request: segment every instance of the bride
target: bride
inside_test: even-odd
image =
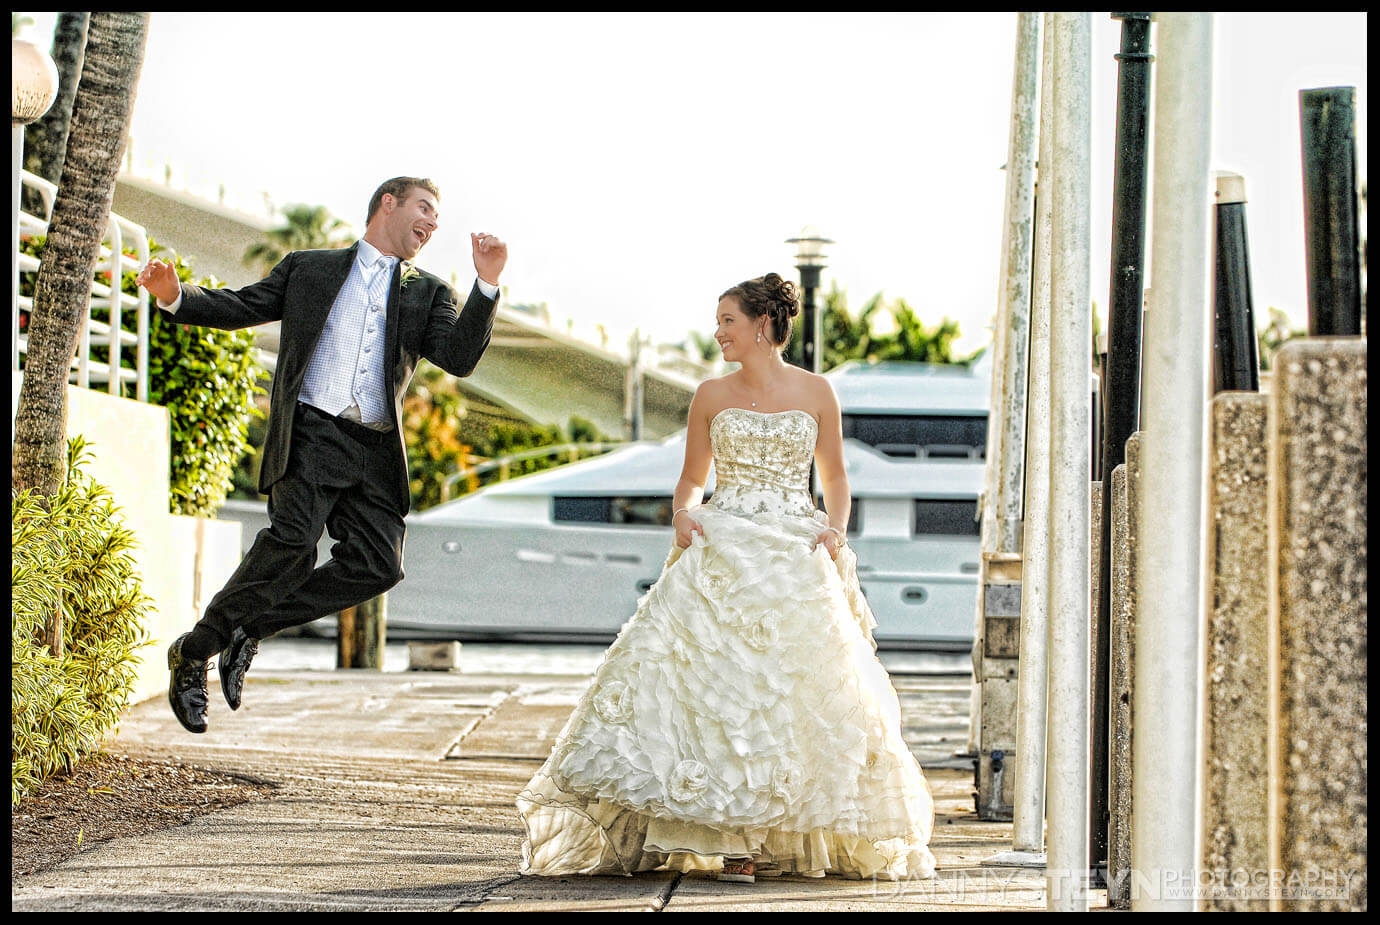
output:
[[[701,383],[690,405],[684,467],[673,497],[675,544],[660,577],[610,647],[544,764],[516,799],[527,830],[521,872],[534,875],[625,874],[659,868],[714,871],[723,879],[742,881],[782,873],[895,879],[934,876],[934,859],[927,846],[933,825],[933,800],[918,764],[902,739],[899,701],[874,651],[872,618],[856,578],[856,557],[844,543],[850,505],[838,402],[828,380],[786,364],[781,353],[798,309],[795,286],[774,273],[733,286],[718,300],[716,337],[725,359],[742,365],[735,373]],[[815,508],[808,488],[811,459],[817,464],[827,515]],[[700,503],[712,458],[717,484],[710,501]]]

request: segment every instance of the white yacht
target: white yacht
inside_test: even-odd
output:
[[[683,432],[659,442],[638,443],[593,459],[491,485],[472,494],[409,516],[404,565],[407,578],[388,595],[387,624],[390,636],[422,635],[466,639],[609,641],[635,612],[637,601],[658,577],[671,547],[671,495],[683,464]],[[988,351],[972,366],[907,363],[847,364],[829,373],[843,409],[844,451],[853,503],[847,538],[859,557],[859,579],[878,622],[876,636],[881,646],[967,652],[972,646],[980,556],[978,497],[983,482],[991,369]]]

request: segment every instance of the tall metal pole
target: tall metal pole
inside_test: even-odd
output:
[[[1087,910],[1088,832],[1090,496],[1089,487],[1090,454],[1091,320],[1089,275],[1090,241],[1090,13],[1056,13],[1047,37],[1054,43],[1056,124],[1053,151],[1053,198],[1050,409],[1051,427],[1049,598],[1048,788],[1047,907],[1051,912]]]
[[[1259,391],[1258,345],[1253,310],[1245,215],[1245,183],[1241,176],[1229,173],[1219,175],[1216,182],[1214,304],[1214,342],[1212,355],[1213,391]]]
[[[812,266],[800,266],[799,270],[803,288],[802,335],[802,347],[801,368],[814,373],[820,372],[820,359],[818,352],[819,330],[820,326],[815,298],[820,276],[820,268]]]
[[[1153,232],[1151,262],[1154,284],[1145,318],[1143,451],[1136,597],[1154,618],[1136,620],[1133,709],[1136,747],[1133,757],[1132,910],[1192,910],[1197,858],[1195,840],[1199,679],[1198,656],[1203,604],[1201,583],[1204,515],[1204,457],[1210,338],[1211,272],[1210,178],[1213,20],[1211,12],[1156,13],[1159,46],[1155,87]]]
[[[1151,53],[1151,12],[1113,12],[1111,16],[1122,20],[1118,73],[1118,97],[1114,168],[1112,252],[1106,366],[1102,384],[1104,424],[1101,463],[1103,493],[1096,644],[1093,660],[1091,735],[1090,859],[1099,879],[1105,879],[1110,811],[1108,788],[1111,562],[1112,512],[1110,473],[1125,461],[1125,442],[1138,427],[1141,362],[1141,328],[1145,266],[1147,171]]]
[[[1336,87],[1300,91],[1301,133],[1303,155],[1305,228],[1309,295],[1309,334],[1315,336],[1360,335],[1361,300],[1354,87]]]
[[[23,147],[24,129],[23,125],[13,125],[12,130],[12,209],[11,213],[14,250],[12,257],[12,296],[11,300],[12,314],[12,338],[11,343],[12,371],[19,371],[19,347],[18,336],[20,328],[19,301],[20,288],[19,284],[20,220],[20,212],[22,193],[21,167],[23,158]]]
[[[57,67],[47,52],[25,39],[12,38],[12,221],[13,243],[11,280],[12,284],[12,371],[19,370],[18,332],[19,328],[19,260],[20,213],[22,202],[22,173],[24,126],[41,118],[55,101],[59,87]]]
[[[624,425],[625,439],[634,442],[640,441],[643,436],[643,425],[645,409],[645,397],[643,343],[639,328],[635,330],[629,342],[630,357],[624,383],[625,395]]]
[[[800,276],[803,293],[801,339],[801,350],[799,356],[790,361],[811,372],[818,373],[823,361],[821,342],[822,323],[815,299],[822,269],[825,265],[823,246],[834,242],[821,236],[814,226],[808,225],[803,228],[798,236],[788,239],[786,243],[797,245],[796,266]]]

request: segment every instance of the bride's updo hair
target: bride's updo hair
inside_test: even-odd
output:
[[[767,316],[770,323],[770,336],[773,344],[779,347],[787,343],[791,332],[791,319],[800,313],[798,289],[796,285],[773,272],[761,277],[745,281],[725,291],[719,298],[732,297],[737,300],[745,314],[753,320]]]

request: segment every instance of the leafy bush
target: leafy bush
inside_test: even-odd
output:
[[[467,465],[472,449],[460,439],[460,421],[466,412],[465,403],[440,370],[428,365],[418,370],[403,400],[403,425],[406,445],[411,501],[414,510],[423,510],[441,502],[443,485],[447,477]]]
[[[227,331],[176,324],[151,308],[149,323],[149,402],[169,408],[171,423],[170,512],[192,516],[214,517],[232,488],[236,466],[249,450],[248,429],[251,417],[263,414],[254,404],[254,396],[265,392],[259,383],[263,373],[254,356],[254,336],[251,330]],[[180,280],[218,289],[223,285],[213,277],[194,278],[190,265],[179,255],[171,259]],[[46,238],[40,235],[23,238],[22,250],[41,259]],[[124,272],[121,286],[126,293],[138,294],[134,271]],[[135,332],[138,318],[128,309],[121,314],[122,328]],[[23,293],[32,294],[34,273],[25,273],[20,280]],[[134,352],[128,349],[121,352],[122,366],[134,368]],[[109,351],[96,346],[92,352],[95,360],[105,363]],[[96,307],[91,314],[95,320],[108,321],[108,310]],[[166,257],[166,250],[150,239],[151,254]],[[27,326],[27,317],[21,317],[21,330]]]
[[[447,478],[478,459],[494,458],[554,444],[612,442],[592,422],[573,416],[567,432],[560,427],[501,421],[469,425],[469,440],[461,435],[468,409],[453,377],[425,362],[418,369],[403,400],[403,420],[413,510],[423,510],[441,503],[443,486]],[[512,463],[509,478],[569,463],[572,455],[567,452]],[[481,476],[472,476],[452,487],[456,497],[498,480],[501,475],[496,469]]]
[[[227,331],[174,323],[155,311],[150,317],[149,372],[149,395],[152,402],[169,408],[171,424],[171,457],[170,488],[172,513],[214,518],[232,488],[235,468],[250,448],[248,430],[251,417],[263,415],[254,402],[254,396],[267,391],[259,384],[264,372],[256,361],[253,330]],[[180,281],[191,282],[192,272],[180,258],[174,262]],[[212,278],[197,284],[219,289],[222,284]],[[126,290],[133,286],[133,274],[126,274]]]
[[[82,755],[96,750],[117,722],[136,682],[136,649],[149,644],[143,625],[151,600],[143,594],[130,552],[135,542],[108,490],[80,472],[89,454],[80,436],[68,442],[68,472],[61,491],[48,501],[28,490],[12,497],[12,806],[52,773],[70,770]],[[57,657],[41,642],[45,624],[55,610],[61,615],[65,645]]]

